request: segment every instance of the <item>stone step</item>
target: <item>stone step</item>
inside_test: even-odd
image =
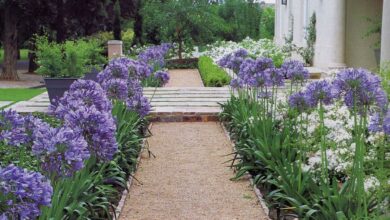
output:
[[[180,95],[174,94],[155,94],[154,96],[151,94],[147,94],[146,97],[155,99],[160,98],[224,98],[226,99],[230,97],[232,95],[228,94],[184,94]]]
[[[217,107],[219,106],[218,102],[152,102],[151,105],[154,106],[165,106],[169,107],[170,106],[174,107],[178,106],[195,107]]]
[[[188,97],[172,97],[168,98],[164,97],[156,97],[156,96],[151,99],[152,100],[148,99],[152,102],[223,102],[227,100],[228,98],[223,98],[206,97],[202,98],[196,97],[198,98]]]

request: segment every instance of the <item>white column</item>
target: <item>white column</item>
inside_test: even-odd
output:
[[[321,1],[318,6],[318,10],[316,11],[317,23],[316,25],[317,35],[315,62],[315,65],[322,67],[334,68],[345,67],[345,36],[346,32],[345,28],[346,22],[346,0],[328,0],[324,1]]]
[[[386,62],[390,62],[390,0],[384,0],[383,3],[382,25],[381,38],[381,63]]]

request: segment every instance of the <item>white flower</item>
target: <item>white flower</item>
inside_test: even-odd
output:
[[[366,178],[364,182],[364,188],[366,192],[373,190],[378,187],[380,186],[380,182],[379,181],[376,177],[372,176],[371,176],[367,178]]]

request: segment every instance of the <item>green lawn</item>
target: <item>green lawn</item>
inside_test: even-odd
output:
[[[28,60],[28,49],[21,49],[20,52],[21,59],[19,60]],[[0,63],[2,63],[4,58],[4,50],[2,49],[0,49]]]
[[[0,101],[14,101],[12,102],[28,100],[46,91],[47,90],[43,88],[35,89],[15,88],[0,88]]]

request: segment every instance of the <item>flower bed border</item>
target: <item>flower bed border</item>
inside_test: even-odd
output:
[[[263,210],[266,213],[267,217],[266,215],[267,220],[271,220],[270,215],[270,211],[267,205],[266,205],[264,197],[259,188],[258,189],[254,183],[253,176],[248,172],[246,172],[246,176],[248,176],[251,184],[256,195],[260,205]],[[229,140],[230,143],[234,152],[236,152],[236,149],[234,141],[231,138],[230,133],[226,128],[223,122],[220,122],[220,124],[224,132],[224,133]]]
[[[129,195],[130,189],[132,185],[133,181],[133,176],[137,171],[139,167],[141,159],[142,154],[145,148],[145,144],[147,140],[147,138],[143,138],[141,146],[141,149],[139,153],[134,171],[129,175],[129,178],[126,184],[126,186],[127,188],[123,190],[121,194],[122,194],[120,199],[115,209],[115,219],[119,219],[121,213],[122,213],[126,200],[127,196]],[[151,122],[148,126],[148,129],[151,130],[153,124]]]

